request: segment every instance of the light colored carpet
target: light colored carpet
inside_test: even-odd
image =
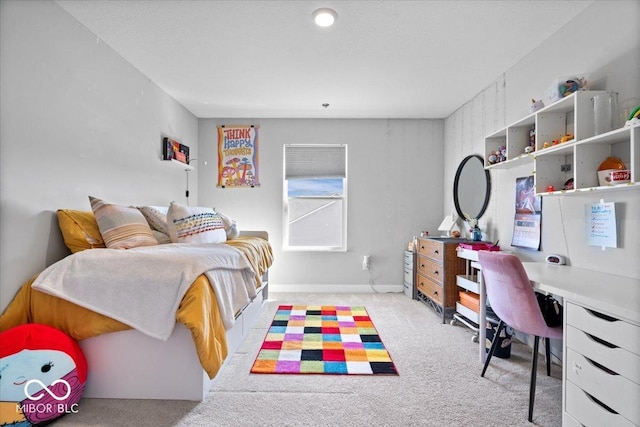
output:
[[[55,426],[372,426],[530,426],[527,417],[531,349],[514,342],[510,359],[493,358],[484,379],[480,377],[481,366],[478,359],[477,345],[471,341],[472,331],[465,327],[442,324],[433,311],[420,302],[410,300],[402,294],[342,294],[272,293],[260,319],[238,351],[228,361],[207,399],[202,402],[89,399],[81,400],[78,413],[62,417]],[[278,305],[288,303],[299,304],[352,305],[365,305],[397,367],[400,376],[269,375],[250,373],[250,369]],[[543,426],[561,426],[561,366],[552,365],[552,377],[545,376],[544,358],[540,356],[533,424]]]

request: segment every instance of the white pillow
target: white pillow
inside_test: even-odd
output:
[[[212,208],[204,207],[186,207],[172,202],[169,207],[167,215],[167,226],[172,243],[221,243],[226,241],[226,235],[222,221],[219,215]]]
[[[220,212],[216,210],[221,219],[222,220],[226,235],[228,240],[236,239],[239,235],[239,230],[236,224],[236,221],[232,219]]]

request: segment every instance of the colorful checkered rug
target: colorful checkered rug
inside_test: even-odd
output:
[[[386,374],[398,375],[396,368],[365,308],[361,306],[324,306],[280,305],[251,370],[252,373],[289,374]]]

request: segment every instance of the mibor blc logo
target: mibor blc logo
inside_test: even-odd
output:
[[[24,393],[27,400],[17,405],[17,410],[21,410],[23,413],[40,414],[50,414],[55,413],[59,414],[70,413],[78,413],[78,404],[74,403],[69,406],[66,402],[72,392],[72,387],[65,379],[58,379],[54,381],[48,386],[38,379],[31,379],[24,384]],[[32,384],[36,384],[42,388],[33,393],[29,392],[29,388]],[[61,384],[55,389],[62,394],[58,395],[54,390],[54,386]],[[57,403],[52,402],[52,399]],[[40,401],[44,398],[44,401]]]
[[[43,383],[37,379],[33,379],[26,382],[24,389],[24,393],[26,397],[34,401],[38,401],[44,397],[45,393],[49,394],[52,399],[59,401],[64,401],[70,396],[71,392],[71,387],[69,383],[63,379],[59,379],[52,382],[51,386],[61,383],[66,386],[66,393],[62,396],[58,396]],[[40,390],[34,394],[30,394],[28,389],[30,385],[35,383],[41,386],[43,390]],[[38,395],[39,391],[44,392]]]

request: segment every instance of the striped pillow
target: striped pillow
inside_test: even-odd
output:
[[[107,248],[118,249],[125,249],[143,246],[157,245],[159,243],[153,235],[148,223],[140,211],[134,207],[127,207],[106,203],[102,200],[89,196],[91,207],[94,213],[101,234]]]
[[[172,243],[221,243],[226,241],[226,235],[222,221],[220,217],[213,208],[203,207],[186,207],[173,202],[169,207],[167,217],[167,226]]]

